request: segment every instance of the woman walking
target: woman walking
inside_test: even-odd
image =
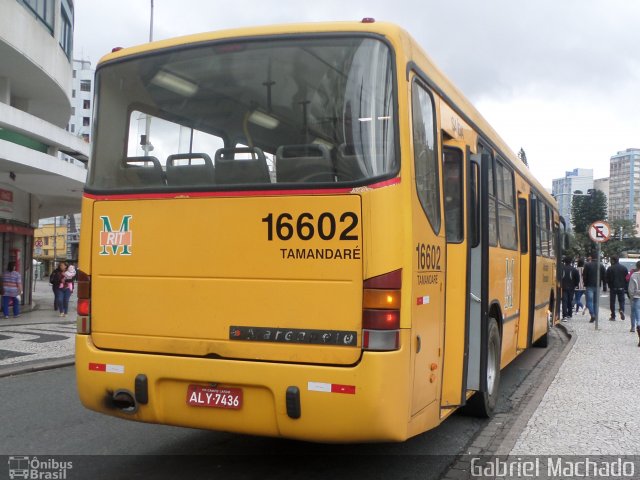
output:
[[[60,317],[67,317],[69,300],[74,288],[73,280],[75,276],[75,269],[72,267],[67,267],[66,263],[62,262],[60,264],[60,269],[62,273],[60,282],[58,286],[57,295],[57,308]]]

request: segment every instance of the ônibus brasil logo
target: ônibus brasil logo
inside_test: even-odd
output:
[[[99,255],[131,255],[132,237],[132,233],[130,230],[130,226],[132,215],[124,215],[118,230],[113,230],[110,218],[107,216],[101,216],[102,226],[102,230],[100,233],[100,245],[102,248]]]

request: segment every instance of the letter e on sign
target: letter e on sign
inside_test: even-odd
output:
[[[607,222],[603,221],[596,221],[591,224],[588,231],[589,236],[592,241],[598,243],[603,243],[609,240],[611,233],[610,227]]]

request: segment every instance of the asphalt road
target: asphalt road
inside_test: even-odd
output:
[[[271,478],[350,478],[437,479],[488,421],[455,414],[437,428],[399,444],[326,445],[130,422],[98,414],[84,409],[77,398],[74,367],[56,369],[0,379],[0,403],[2,410],[2,427],[0,431],[0,455],[38,455],[41,460],[50,457],[60,459],[68,455],[97,455],[90,457],[68,457],[77,464],[66,478],[127,479],[144,478],[214,478],[218,479]],[[509,397],[545,353],[545,349],[529,349],[502,372],[501,397],[497,408],[498,412],[509,412],[513,406]],[[553,340],[549,348],[559,348]],[[0,476],[6,471],[0,464]]]

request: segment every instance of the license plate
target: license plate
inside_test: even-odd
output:
[[[243,397],[241,388],[221,388],[191,384],[188,389],[187,398],[187,404],[191,406],[231,409],[240,409],[242,406]]]

